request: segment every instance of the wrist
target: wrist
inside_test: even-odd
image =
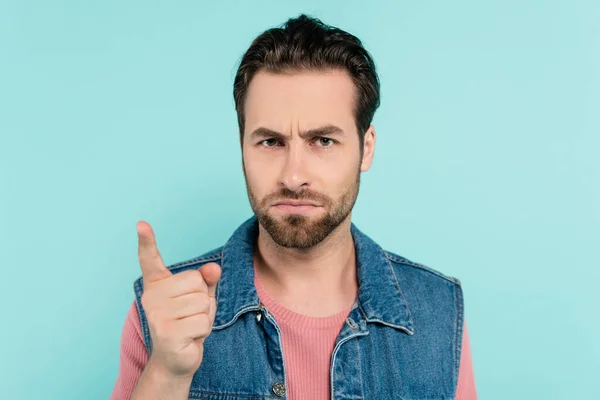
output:
[[[146,367],[147,371],[148,369],[147,374],[153,382],[160,383],[170,384],[185,385],[190,386],[194,374],[188,375],[177,375],[170,372],[159,363],[154,360],[151,357]]]

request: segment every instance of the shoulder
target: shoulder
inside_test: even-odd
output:
[[[404,275],[410,275],[415,276],[421,279],[425,279],[453,285],[457,286],[461,286],[461,281],[457,278],[443,273],[439,270],[431,267],[408,259],[390,251],[384,250],[383,251],[386,257],[395,270],[400,272]]]
[[[460,335],[459,331],[462,327],[464,315],[464,301],[462,285],[458,278],[448,275],[435,268],[413,261],[394,253],[384,250],[385,255],[393,271],[402,294],[415,318],[422,321],[437,322],[445,326],[452,325],[456,331],[456,335]]]

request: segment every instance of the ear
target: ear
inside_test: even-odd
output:
[[[360,169],[362,173],[369,170],[371,166],[373,160],[376,140],[376,134],[374,126],[371,124],[365,133],[363,143],[363,147],[364,151]]]

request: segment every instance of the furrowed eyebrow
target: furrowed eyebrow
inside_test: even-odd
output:
[[[337,126],[333,125],[327,125],[322,127],[321,127],[304,131],[300,133],[300,137],[304,139],[317,137],[324,136],[330,136],[343,135],[344,131]],[[290,139],[291,137],[264,127],[259,127],[253,131],[250,135],[251,139],[262,138],[273,138],[281,140]]]

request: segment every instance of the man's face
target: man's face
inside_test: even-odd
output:
[[[355,94],[355,87],[349,75],[338,70],[289,74],[276,74],[261,72],[255,75],[248,89],[245,110],[245,129],[243,141],[243,168],[251,207],[260,223],[278,245],[289,248],[309,248],[321,242],[350,215],[358,194],[361,171],[366,171],[370,166],[374,143],[374,130],[369,128],[365,156],[361,159],[358,134],[353,113]]]

